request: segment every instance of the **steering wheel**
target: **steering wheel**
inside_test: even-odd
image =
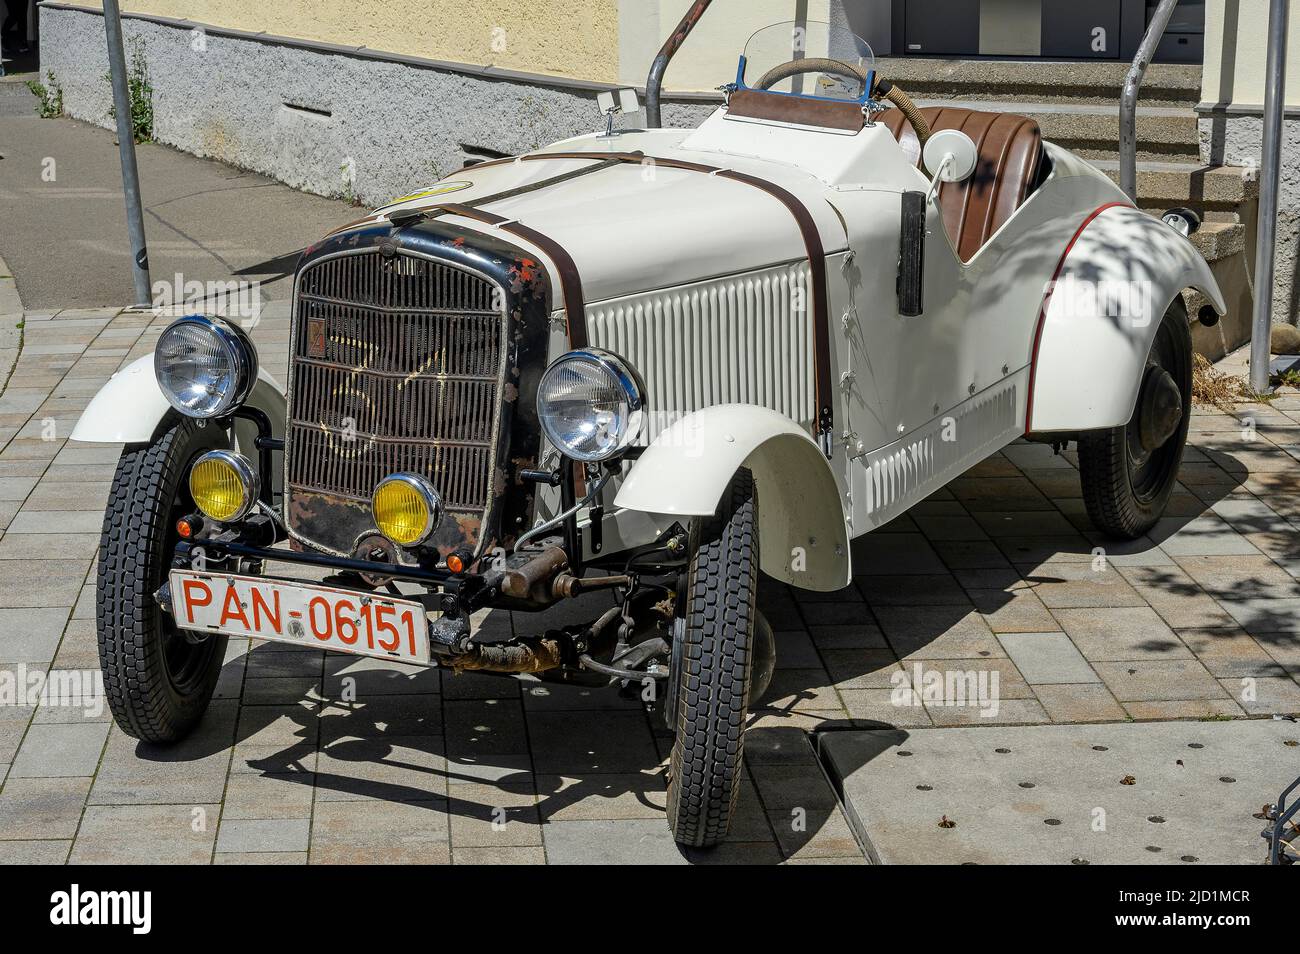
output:
[[[793,76],[814,72],[827,73],[856,81],[864,91],[867,80],[866,72],[853,65],[829,58],[802,58],[781,64],[769,70],[758,80],[757,89],[768,90],[777,83]]]
[[[856,81],[865,90],[867,82],[867,72],[854,65],[834,59],[809,57],[786,62],[768,70],[758,81],[755,87],[761,90],[768,90],[782,80],[798,75],[813,72],[827,73]],[[898,108],[912,127],[922,150],[930,135],[930,127],[913,102],[902,90],[888,81],[878,79],[874,90],[868,91],[873,95],[878,94]]]

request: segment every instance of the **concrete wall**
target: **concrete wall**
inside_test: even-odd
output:
[[[269,175],[299,189],[323,195],[351,197],[367,205],[377,205],[457,171],[478,148],[511,155],[603,126],[593,90],[519,77],[489,78],[456,70],[380,60],[208,33],[197,51],[189,29],[127,17],[122,23],[129,51],[139,42],[147,61],[154,92],[155,139],[185,151]],[[52,70],[63,89],[65,110],[73,117],[111,128],[103,18],[97,12],[41,7],[41,70]],[[664,103],[665,125],[695,125],[712,106]],[[620,121],[628,126],[643,122],[643,113]]]
[[[618,0],[450,0],[259,0],[121,0],[122,11],[201,22],[251,32],[259,32],[430,58],[614,83],[618,74]],[[78,4],[99,9],[101,0],[78,0]]]
[[[258,32],[435,59],[603,82],[642,86],[656,52],[690,5],[691,0],[371,0],[261,0],[121,0],[122,11],[201,22],[254,33]],[[842,0],[716,0],[675,61],[665,82],[668,89],[711,90],[734,77],[737,57],[746,38],[764,26],[801,16],[818,22],[831,19],[830,7]],[[100,9],[102,0],[77,0],[77,5]]]
[[[1224,0],[1206,5],[1206,56],[1203,74],[1200,131],[1202,160],[1206,162],[1258,169],[1262,154],[1262,107],[1264,100],[1268,34],[1269,0]],[[1284,124],[1273,302],[1273,321],[1296,323],[1300,320],[1300,9],[1293,3],[1289,21],[1285,95],[1287,107]]]
[[[831,6],[842,7],[841,0],[715,0],[674,59],[665,76],[665,88],[676,90],[711,90],[734,79],[739,54],[749,36],[766,26],[798,19],[825,22],[832,21]],[[619,82],[639,86],[644,83],[654,56],[690,6],[692,0],[620,0]]]
[[[1202,101],[1207,104],[1247,106],[1263,106],[1270,0],[1218,0],[1206,4],[1205,58],[1202,77]],[[1293,2],[1289,18],[1286,93],[1286,101],[1289,106],[1300,107],[1300,11]]]

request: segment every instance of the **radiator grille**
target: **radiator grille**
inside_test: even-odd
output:
[[[685,414],[713,405],[733,402],[754,404],[774,409],[809,427],[815,412],[813,347],[808,264],[804,262],[592,306],[587,313],[590,341],[625,357],[644,376],[649,407],[646,442]]]
[[[369,251],[338,256],[308,267],[299,278],[293,321],[286,473],[290,528],[302,539],[341,553],[372,528],[367,505],[377,481],[394,472],[422,473],[437,487],[455,527],[478,529],[491,506],[506,355],[506,321],[500,289],[488,279],[447,264],[416,256]],[[349,526],[323,526],[326,519]]]

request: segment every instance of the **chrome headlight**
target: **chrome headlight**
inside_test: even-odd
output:
[[[543,376],[538,390],[537,409],[541,425],[550,442],[565,456],[581,462],[600,462],[621,453],[637,438],[643,426],[644,388],[636,372],[621,357],[600,349],[588,348],[568,352],[552,363]]]
[[[160,387],[168,402],[183,415],[195,418],[212,418],[231,411],[246,399],[257,377],[257,354],[249,338],[235,326],[218,317],[191,315],[180,318],[165,329],[159,339],[154,356],[155,374]]]

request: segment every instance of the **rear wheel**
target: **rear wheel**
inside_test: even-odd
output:
[[[1185,305],[1179,297],[1167,309],[1151,347],[1132,418],[1126,425],[1080,434],[1078,450],[1082,491],[1089,517],[1099,530],[1113,536],[1132,539],[1150,530],[1163,513],[1174,488],[1183,455],[1190,419],[1192,383],[1192,344]]]
[[[184,633],[156,603],[153,594],[165,583],[178,537],[175,528],[178,518],[195,510],[188,489],[188,466],[202,452],[224,445],[222,430],[213,425],[201,428],[189,419],[173,422],[152,444],[127,446],[121,457],[112,484],[101,540],[97,584],[97,633],[101,667],[110,708],[119,726],[131,736],[150,742],[172,742],[185,736],[200,719],[211,699],[223,660],[226,637]]]
[[[671,756],[668,792],[668,821],[677,841],[686,846],[705,847],[717,844],[727,833],[738,799],[743,751],[743,738],[753,666],[758,574],[757,501],[751,473],[743,469],[736,473],[715,516],[695,521],[691,528],[691,557],[682,616],[676,631],[672,684],[675,738]]]

